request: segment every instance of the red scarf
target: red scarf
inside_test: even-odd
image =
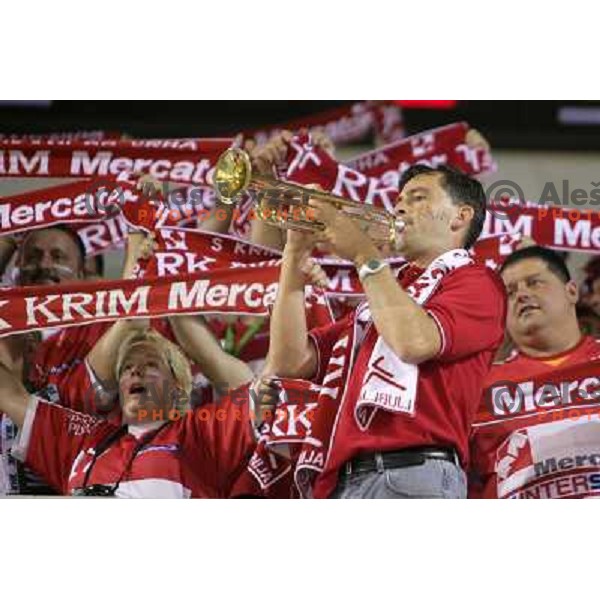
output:
[[[119,176],[116,180],[84,180],[6,197],[0,205],[0,235],[10,235],[59,224],[74,225],[78,230],[91,223],[104,223],[104,227],[93,227],[87,230],[88,238],[83,232],[81,237],[90,253],[94,253],[97,246],[106,247],[105,243],[91,241],[88,237],[109,236],[115,246],[122,242],[126,225],[151,231],[165,225],[174,225],[209,213],[207,206],[214,201],[214,192],[198,187],[172,191],[167,196],[166,202],[161,193],[151,198],[146,196],[124,177]],[[122,230],[117,232],[116,225]],[[115,227],[110,226],[111,219]],[[119,211],[124,215],[119,218]]]
[[[114,216],[119,210],[119,206],[137,204],[139,193],[130,184],[121,184],[117,187],[115,183],[91,183],[87,181],[78,181],[31,192],[5,197],[0,205],[0,233],[5,236],[58,224],[80,224],[103,220],[108,215]]]
[[[500,235],[518,235],[530,237],[538,244],[562,251],[573,250],[587,252],[598,252],[600,248],[600,213],[596,211],[587,209],[570,209],[543,204],[525,203],[515,200],[506,202],[503,206],[493,205],[492,210],[488,211],[481,238]]]
[[[466,135],[470,128],[466,122],[460,122],[423,132],[362,154],[346,162],[347,166],[354,168],[369,176],[381,178],[386,184],[398,187],[399,176],[413,164],[425,164],[434,168],[443,165],[453,166],[470,175],[477,175],[495,170],[496,166],[489,151],[481,148],[470,148],[466,142]]]
[[[160,277],[186,273],[208,272],[216,269],[227,268],[235,269],[251,264],[269,266],[279,265],[281,258],[281,252],[227,235],[211,233],[202,230],[173,227],[164,227],[156,230],[155,236],[157,248],[150,259],[140,261],[136,271],[138,277],[156,276]],[[355,266],[350,262],[333,258],[317,258],[316,260],[324,269],[328,278],[329,286],[326,292],[328,296],[350,296],[363,295],[364,292],[358,278]],[[389,260],[393,269],[406,262],[400,258]]]
[[[136,270],[136,277],[164,277],[187,273],[211,273],[216,270],[228,270],[245,269],[250,266],[258,276],[256,282],[260,284],[262,277],[257,269],[279,267],[282,254],[274,250],[222,234],[213,234],[199,230],[169,227],[165,227],[156,231],[156,240],[157,248],[150,259],[139,261]],[[313,327],[331,322],[333,317],[325,293],[319,288],[306,286],[306,304],[309,321]]]
[[[126,244],[129,228],[128,223],[121,212],[112,217],[108,217],[100,221],[87,224],[75,224],[73,227],[77,232],[84,245],[87,256],[94,256],[110,250],[123,248]]]
[[[345,164],[339,163],[318,146],[314,146],[309,135],[303,134],[294,137],[288,145],[288,151],[285,161],[285,179],[303,185],[318,183],[325,190],[348,199],[383,207],[392,212],[397,199],[400,173],[412,165],[422,162],[436,166],[447,164],[457,167],[469,174],[480,174],[494,167],[490,154],[480,149],[470,149],[464,140],[469,129],[467,123],[457,123],[402,140],[364,154]]]
[[[188,274],[159,278],[149,278],[142,280],[78,281],[62,285],[10,288],[0,289],[0,337],[46,328],[75,326],[83,324],[133,318],[157,317],[181,314],[211,313],[259,315],[266,315],[275,298],[280,270],[277,266],[268,267],[248,265],[242,269],[220,269],[208,273]]]
[[[212,182],[212,172],[220,154],[231,145],[231,138],[217,139],[113,140],[66,140],[58,141],[44,140],[38,143],[6,140],[0,142],[0,176],[17,177],[51,177],[106,178],[110,180],[123,173],[148,173],[158,180],[165,180],[189,184],[210,186]]]
[[[488,267],[494,270],[500,267],[504,262],[508,256],[518,249],[519,244],[522,242],[522,236],[518,234],[513,235],[505,234],[501,234],[481,239],[472,247],[471,253],[475,261]]]
[[[303,129],[322,128],[335,145],[342,145],[362,141],[374,133],[385,142],[390,142],[405,136],[401,109],[397,106],[388,102],[374,101],[359,102],[289,121],[274,127],[256,130],[249,130],[243,133],[245,138],[252,138],[259,144],[264,144],[272,137],[283,130],[296,131]]]

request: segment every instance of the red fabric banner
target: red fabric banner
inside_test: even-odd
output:
[[[164,227],[155,232],[157,247],[150,260],[141,260],[138,265],[137,277],[161,277],[187,273],[207,272],[224,268],[234,269],[244,267],[249,264],[269,266],[279,265],[281,258],[280,252],[230,236],[191,229],[172,227]],[[322,266],[328,277],[329,287],[325,291],[327,295],[340,296],[363,295],[363,291],[357,275],[355,267],[352,263],[334,258],[316,258],[317,262]],[[390,264],[394,269],[404,263],[403,258],[390,259]]]
[[[549,204],[542,204],[521,202],[515,199],[504,201],[502,207],[498,204],[489,208],[480,240],[493,236],[506,235],[513,236],[518,235],[532,238],[539,245],[545,246],[562,251],[569,251],[596,252],[600,251],[600,212],[593,210],[576,208],[572,209],[559,207]]]
[[[355,103],[299,118],[275,126],[247,131],[242,135],[246,138],[252,138],[260,145],[266,143],[270,138],[283,130],[296,131],[303,129],[322,128],[335,145],[342,145],[362,141],[376,133],[384,142],[390,142],[405,136],[401,109],[389,102],[373,101],[365,101]]]
[[[83,181],[76,182],[47,188],[40,190],[2,198],[0,206],[0,235],[10,235],[56,224],[79,224],[102,220],[107,216],[114,216],[124,204],[138,206],[139,193],[132,185]]]
[[[459,122],[417,134],[362,154],[346,162],[346,165],[363,173],[368,176],[380,178],[387,185],[397,188],[400,175],[411,166],[417,164],[424,164],[434,168],[443,165],[453,166],[470,175],[476,175],[495,170],[495,165],[490,152],[482,148],[470,148],[466,142],[466,135],[470,128],[466,122]]]
[[[248,265],[242,269],[221,269],[204,273],[138,280],[78,281],[63,285],[10,288],[0,289],[0,337],[52,327],[65,327],[123,319],[157,317],[181,314],[233,314],[268,315],[268,308],[274,301],[278,285],[279,267],[275,266],[269,267]]]
[[[0,142],[0,177],[71,177],[86,178],[95,177],[114,178],[123,173],[147,173],[156,179],[190,184],[210,186],[212,182],[212,171],[220,154],[231,145],[232,140],[228,138],[200,139],[188,139],[140,140],[86,140],[44,141],[39,143],[5,140]]]

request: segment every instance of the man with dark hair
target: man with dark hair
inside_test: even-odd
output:
[[[473,208],[473,216],[469,227],[465,235],[463,247],[467,249],[471,248],[478,238],[483,228],[486,214],[486,198],[484,190],[480,182],[466,175],[457,169],[443,165],[434,169],[425,165],[414,165],[405,171],[400,180],[399,187],[401,191],[407,183],[419,175],[425,175],[430,174],[439,176],[440,184],[454,203],[462,203]]]
[[[58,225],[52,227],[36,230],[28,234],[24,239],[18,250],[16,265],[18,269],[18,282],[20,286],[33,285],[50,285],[83,278],[84,272],[85,250],[82,242],[77,233],[65,226]]]
[[[549,271],[553,273],[565,284],[571,281],[571,275],[565,262],[558,253],[551,249],[535,245],[523,248],[512,254],[505,260],[500,269],[501,274],[513,265],[528,259],[536,259],[544,263]]]
[[[500,280],[489,268],[474,264],[466,249],[478,238],[483,224],[485,197],[480,184],[452,169],[419,167],[406,172],[395,211],[399,234],[394,251],[409,261],[395,274],[384,261],[381,252],[356,223],[331,205],[311,200],[316,219],[326,224],[322,236],[290,231],[284,252],[279,289],[271,321],[271,341],[265,374],[310,379],[324,386],[312,426],[322,434],[324,427],[321,417],[333,405],[335,410],[328,436],[329,451],[310,467],[319,474],[312,484],[313,496],[351,498],[465,497],[467,488],[465,473],[469,431],[484,379],[503,336],[505,297]],[[314,279],[319,269],[309,256],[317,242],[328,242],[333,253],[354,263],[367,298],[354,312],[333,325],[307,332],[304,306],[305,273]]]
[[[43,331],[0,338],[0,360],[18,380],[23,382],[29,390],[49,401],[77,411],[108,416],[114,407],[112,399],[99,393],[86,359],[110,327],[110,323],[94,323],[74,327],[49,329]],[[13,241],[11,254],[16,253],[15,265],[16,269],[15,282],[18,286],[50,286],[72,283],[85,278],[85,249],[78,234],[67,226],[56,225],[27,233],[18,244]],[[15,461],[9,452],[18,429],[6,416],[0,415],[0,471],[4,471],[4,486],[0,485],[0,493],[21,494],[54,494],[53,490],[31,472]]]
[[[91,381],[83,358],[93,347],[108,325],[99,323],[90,325],[11,336],[0,339],[0,360],[18,380],[24,382],[28,388],[48,400],[75,409],[92,411],[93,401],[89,392],[87,405],[81,401],[91,386]],[[77,233],[62,224],[27,232],[18,245],[12,238],[4,238],[3,268],[15,252],[16,284],[20,286],[57,285],[84,279],[85,249]],[[16,426],[7,417],[0,414],[0,471],[4,472],[3,483],[0,487],[0,493],[50,494],[54,493],[45,483],[13,459],[9,451],[17,433]]]
[[[535,246],[515,251],[502,266],[501,273],[508,295],[507,328],[516,348],[506,360],[493,366],[487,378],[472,437],[472,476],[470,494],[475,497],[529,498],[592,497],[600,492],[600,344],[593,338],[582,335],[577,319],[578,290],[563,259],[551,249]]]

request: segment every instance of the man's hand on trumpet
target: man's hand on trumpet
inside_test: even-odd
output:
[[[321,234],[296,231],[291,229],[287,231],[287,240],[285,248],[285,253],[294,260],[300,270],[306,277],[309,283],[321,287],[327,287],[328,281],[325,271],[315,260],[311,255],[313,250],[322,238]]]
[[[319,236],[319,241],[323,241],[328,246],[327,250],[341,258],[360,264],[374,258],[381,259],[382,255],[368,235],[359,227],[357,223],[341,211],[338,210],[330,203],[311,198],[308,205],[312,206],[314,219],[325,224],[326,228]]]

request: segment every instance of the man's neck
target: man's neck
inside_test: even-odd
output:
[[[541,358],[548,357],[567,352],[575,347],[581,340],[582,334],[576,321],[565,327],[553,327],[547,326],[542,330],[538,330],[528,335],[524,335],[519,339],[514,340],[519,350],[528,355],[537,358]]]

